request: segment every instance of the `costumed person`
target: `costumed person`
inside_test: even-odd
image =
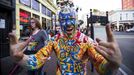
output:
[[[98,45],[94,45],[93,42],[93,40],[85,35],[79,31],[77,31],[76,12],[69,8],[63,8],[59,13],[59,20],[62,32],[56,35],[54,40],[50,40],[47,45],[40,49],[36,54],[30,55],[26,55],[21,51],[25,46],[25,44],[21,45],[23,44],[20,45],[15,42],[14,36],[13,34],[10,34],[11,41],[13,41],[14,39],[14,42],[11,42],[11,51],[13,55],[13,57],[17,60],[15,61],[20,63],[20,65],[21,65],[32,70],[40,68],[47,60],[47,58],[51,55],[52,51],[54,51],[58,59],[57,62],[58,65],[56,75],[84,75],[85,73],[84,66],[83,66],[86,59],[89,59],[93,64],[95,68],[100,75],[115,75],[121,63],[122,58],[120,50],[111,30],[108,24],[106,27],[107,38],[109,40],[106,42],[100,41],[102,40],[97,39]],[[17,46],[19,47],[19,49],[14,47]],[[17,50],[19,51],[14,51]]]

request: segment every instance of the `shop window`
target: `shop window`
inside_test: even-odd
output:
[[[29,7],[31,7],[31,0],[19,0],[20,3]]]
[[[46,24],[46,18],[43,18],[42,16],[42,28],[46,30],[47,29]]]
[[[29,25],[30,21],[30,13],[26,11],[22,10],[21,9],[19,14],[20,16],[20,33],[21,37],[25,36],[29,36],[30,32],[31,28],[30,30],[30,23]]]
[[[40,20],[40,17],[38,15],[34,14],[33,13],[33,17],[36,18]]]
[[[40,11],[40,9],[39,2],[36,0],[32,0],[32,9],[39,11]]]
[[[52,21],[47,19],[46,20],[46,24],[47,28],[50,27],[52,27]]]

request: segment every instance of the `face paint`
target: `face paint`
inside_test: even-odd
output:
[[[75,12],[72,11],[68,9],[69,10],[61,11],[59,14],[59,21],[61,28],[65,35],[66,35],[70,38],[73,37],[74,33],[75,35],[76,25],[76,17]]]

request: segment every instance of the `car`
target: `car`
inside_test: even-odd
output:
[[[134,32],[134,27],[131,28],[126,30],[128,32]]]

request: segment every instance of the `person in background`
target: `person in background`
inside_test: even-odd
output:
[[[55,38],[57,34],[58,34],[62,31],[61,30],[59,22],[56,22],[55,26],[52,31],[52,29],[51,28],[49,35],[49,39],[51,39],[51,40]]]
[[[43,47],[46,43],[47,39],[48,41],[48,36],[47,32],[43,29],[42,28],[42,27],[38,19],[34,18],[33,19],[32,17],[30,22],[32,30],[31,35],[29,38],[30,41],[29,42],[27,46],[27,48],[25,52],[27,54],[35,54],[37,51],[38,50]]]
[[[48,36],[47,32],[43,29],[42,28],[42,27],[38,19],[34,18],[31,18],[30,25],[31,23],[32,32],[30,38],[29,37],[30,40],[25,51],[24,52],[25,54],[29,54],[28,55],[37,53],[39,49],[40,49],[45,45],[47,44]],[[40,73],[42,73],[41,70],[43,68],[40,68],[40,69],[32,71],[28,71],[28,75],[44,75]]]
[[[60,11],[59,16],[59,20],[62,32],[58,34],[57,35],[54,40],[50,40],[47,45],[42,48],[35,54],[31,55],[27,55],[23,53],[23,49],[27,43],[19,45],[17,42],[13,41],[12,40],[16,40],[14,35],[10,33],[11,41],[11,51],[13,55],[14,53],[13,57],[17,60],[15,61],[20,63],[19,64],[26,67],[26,68],[33,69],[37,69],[41,67],[47,60],[47,59],[51,54],[53,51],[55,52],[58,59],[57,62],[58,62],[57,67],[58,65],[56,74],[59,75],[84,75],[86,71],[84,69],[84,61],[88,59],[88,57],[95,67],[95,68],[100,75],[115,75],[121,63],[122,59],[121,53],[117,43],[114,37],[109,25],[106,26],[106,30],[108,42],[101,41],[100,39],[97,39],[98,45],[94,45],[93,40],[85,35],[79,31],[77,31],[76,15],[74,11],[72,9],[68,8],[64,8]],[[19,49],[14,47],[17,46],[19,47]],[[15,52],[15,50],[18,50],[18,52]]]
[[[38,19],[34,18],[31,18],[30,23],[30,25],[32,29],[32,31],[30,37],[25,41],[21,43],[26,43],[27,41],[27,43],[24,53],[28,55],[35,54],[37,53],[39,49],[40,49],[47,44],[48,39],[48,35],[44,29],[42,29],[42,27]],[[32,71],[28,70],[27,74],[28,72],[28,75],[45,75],[40,73],[42,73],[41,70],[43,68],[40,68],[40,69]]]

